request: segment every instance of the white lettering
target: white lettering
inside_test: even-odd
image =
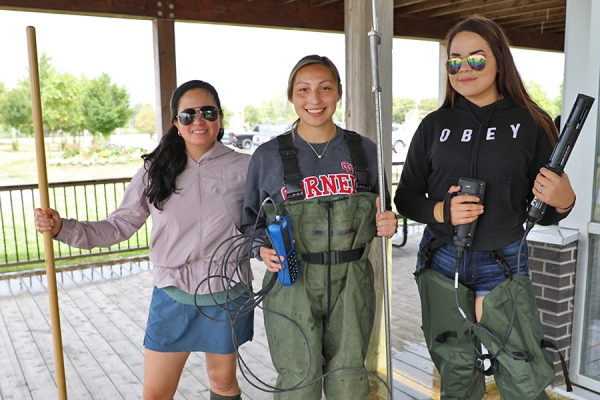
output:
[[[448,138],[451,132],[449,129],[445,129],[441,132],[440,141],[441,142],[445,142]]]
[[[513,138],[516,138],[517,136],[517,134],[520,128],[520,123],[515,126],[514,125],[510,125],[513,132]]]
[[[472,139],[471,138],[473,131],[470,129],[465,129],[463,132],[463,134],[461,140],[463,142],[468,142]]]
[[[494,140],[495,138],[495,132],[497,128],[495,127],[490,127],[489,129],[488,127],[487,133],[486,140]]]

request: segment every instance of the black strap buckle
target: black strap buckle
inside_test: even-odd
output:
[[[355,166],[356,186],[357,190],[360,191],[370,191],[371,189],[369,182],[369,169],[364,169],[356,168]]]
[[[513,275],[510,267],[506,261],[502,256],[500,250],[492,250],[487,253],[491,256],[491,257],[500,267],[503,271],[505,278],[508,279],[512,280]]]
[[[499,367],[499,363],[496,357],[489,354],[481,354],[476,361],[476,368],[478,371],[486,376],[492,376],[497,371]],[[489,360],[491,364],[489,368],[485,369],[485,360]]]

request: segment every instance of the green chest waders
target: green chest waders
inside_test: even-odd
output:
[[[350,131],[343,132],[351,156],[356,194],[304,200],[304,188],[291,132],[277,137],[284,172],[283,177],[287,201],[279,204],[279,211],[290,218],[301,275],[294,285],[273,290],[265,299],[265,325],[273,362],[278,373],[277,388],[287,388],[310,385],[303,389],[276,394],[275,398],[306,400],[320,400],[322,391],[322,375],[334,371],[324,378],[326,399],[363,399],[371,390],[363,367],[374,318],[375,302],[372,267],[367,258],[371,241],[376,234],[375,217],[375,196],[370,185],[370,174],[360,135]],[[268,220],[274,216],[274,208],[266,209]],[[270,280],[270,274],[266,274],[265,283]]]
[[[441,376],[442,385],[441,390],[442,399],[481,399],[484,393],[484,375],[479,373],[493,374],[503,400],[537,400],[548,399],[545,389],[554,379],[555,371],[552,359],[544,348],[555,346],[545,340],[538,312],[531,280],[523,275],[518,277],[519,283],[515,316],[508,338],[506,337],[513,312],[514,294],[517,279],[511,275],[484,297],[482,318],[478,325],[495,334],[495,339],[482,328],[472,328],[457,309],[454,281],[426,267],[433,251],[426,247],[422,255],[425,265],[415,273],[422,303],[423,328],[430,354]],[[474,292],[459,283],[458,300],[469,321],[474,322]],[[494,368],[483,372],[480,355],[481,351],[480,342],[484,345],[491,356]],[[559,352],[563,366],[567,387],[571,387],[565,364]]]
[[[441,385],[440,392],[442,400],[454,400],[481,399],[485,392],[485,376],[477,371],[476,366],[478,356],[474,348],[475,344],[480,349],[479,343],[476,339],[474,344],[469,335],[470,325],[460,314],[455,302],[455,293],[454,282],[428,267],[423,267],[415,274],[421,300],[422,316],[422,327],[430,355],[441,376]],[[474,292],[463,285],[459,284],[458,294],[459,302],[470,320],[475,320]]]
[[[548,352],[543,348],[544,340],[543,330],[539,317],[533,288],[531,280],[524,276],[519,276],[519,282],[516,312],[511,331],[507,339],[505,337],[513,313],[514,291],[516,284],[516,278],[506,280],[496,287],[483,299],[483,314],[480,324],[504,339],[508,344],[507,349],[522,359],[516,359],[506,351],[500,351],[498,355],[499,367],[494,376],[501,393],[501,398],[510,400],[543,399],[549,398],[544,389],[553,382],[556,374],[553,361]],[[491,354],[496,354],[500,348],[500,343],[482,330],[476,328],[475,333]],[[520,353],[522,349],[526,354]]]
[[[286,389],[316,381],[307,388],[276,394],[276,399],[321,400],[322,382],[319,378],[325,373],[344,367],[354,368],[334,372],[325,378],[325,393],[328,399],[364,399],[370,391],[366,372],[357,369],[363,368],[374,318],[375,302],[372,267],[368,259],[370,244],[376,233],[375,218],[376,210],[375,203],[376,193],[360,193],[347,196],[336,196],[307,200],[280,203],[277,208],[281,214],[289,217],[300,267],[300,278],[291,286],[282,287],[277,284],[264,300],[265,328],[274,365],[278,372],[277,387]],[[267,220],[271,220],[275,214],[274,208],[266,206]],[[272,273],[266,273],[264,283],[271,281]]]

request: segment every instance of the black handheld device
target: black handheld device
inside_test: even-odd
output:
[[[548,163],[546,167],[560,176],[564,171],[564,168],[570,155],[593,103],[595,99],[586,95],[578,94],[577,98],[561,133]],[[546,210],[546,204],[536,197],[531,201],[528,212],[528,225],[532,226],[543,217]]]
[[[289,286],[293,285],[300,275],[300,271],[294,244],[292,237],[292,233],[289,216],[276,216],[267,227],[268,235],[276,251],[279,256],[284,256],[286,260],[280,261],[283,267],[278,273],[279,282],[284,286]]]
[[[459,178],[458,186],[461,186],[461,190],[455,194],[458,196],[463,195],[470,195],[479,197],[479,201],[471,204],[482,204],[483,201],[486,183],[480,180],[469,178]],[[453,244],[457,247],[467,248],[472,244],[474,232],[477,224],[477,220],[470,223],[458,225],[454,228]]]

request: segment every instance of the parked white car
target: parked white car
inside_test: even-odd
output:
[[[274,125],[257,125],[252,129],[255,133],[253,137],[253,146],[257,147],[281,134],[286,132],[291,129],[291,123],[279,123]]]
[[[405,126],[397,124],[392,124],[392,141],[393,149],[394,153],[398,155],[398,158],[405,159],[407,151],[413,136],[414,136],[414,130],[405,128]]]

